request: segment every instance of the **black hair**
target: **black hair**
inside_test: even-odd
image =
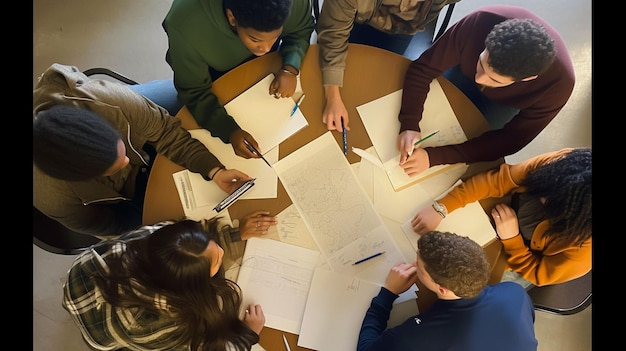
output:
[[[244,28],[248,28],[263,32],[270,32],[281,28],[289,15],[291,7],[292,0],[224,0],[224,8],[231,10],[237,22],[237,25]]]
[[[551,238],[582,245],[592,234],[592,148],[576,148],[559,158],[531,172],[520,184],[526,188],[526,193],[538,199],[546,198],[541,210],[533,214],[534,220],[548,220],[549,225],[544,235]]]
[[[494,26],[485,39],[485,47],[489,54],[488,64],[495,72],[501,75],[511,77],[516,81],[543,73],[551,64],[556,56],[556,50],[554,41],[543,26],[529,19],[508,19]]]
[[[91,111],[75,107],[62,105],[56,105],[33,116],[33,161],[36,166],[51,177],[72,181],[78,181],[87,180],[104,174],[114,163],[118,158],[118,143],[121,138],[118,132],[101,116]]]

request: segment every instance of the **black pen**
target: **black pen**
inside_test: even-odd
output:
[[[347,129],[346,131],[344,124],[342,116],[341,118],[342,131],[343,145],[343,149],[344,155],[346,155],[348,154],[347,141]]]
[[[260,157],[268,166],[272,167],[271,165],[256,148],[245,139],[243,141],[251,152]]]
[[[353,265],[357,265],[364,262],[379,256],[385,253],[385,251],[381,252],[379,252],[370,256],[367,257],[359,260],[353,263]]]

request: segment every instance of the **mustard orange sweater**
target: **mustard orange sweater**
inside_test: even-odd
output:
[[[531,237],[530,247],[525,244],[521,234],[509,239],[501,240],[510,267],[524,278],[538,286],[561,283],[582,276],[591,270],[592,241],[590,237],[581,247],[570,244],[558,243],[543,236],[549,225],[548,221],[542,221],[536,227]],[[449,212],[453,211],[475,201],[492,197],[497,198],[517,192],[525,192],[524,188],[519,185],[524,178],[532,171],[571,151],[570,147],[558,151],[542,154],[516,165],[502,164],[499,168],[477,174],[451,191],[444,197],[439,202],[445,205]]]

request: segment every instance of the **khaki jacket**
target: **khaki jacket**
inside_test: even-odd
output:
[[[116,235],[131,229],[123,215],[112,210],[108,205],[131,200],[135,195],[135,179],[141,167],[147,165],[147,161],[142,154],[142,149],[145,144],[151,144],[156,151],[177,164],[192,171],[206,176],[211,169],[223,165],[202,143],[192,137],[180,124],[180,120],[169,115],[167,111],[124,85],[104,80],[89,78],[73,66],[53,64],[39,79],[33,93],[33,112],[35,117],[40,112],[58,104],[70,105],[93,111],[108,121],[119,133],[126,148],[126,155],[130,161],[128,166],[108,177],[99,177],[86,181],[64,181],[46,175],[33,164],[33,205],[43,213],[71,229],[76,231],[94,235]]]
[[[440,11],[447,5],[461,0],[324,0],[317,25],[320,65],[322,72],[322,80],[324,85],[333,85],[342,86],[348,47],[348,38],[355,22],[361,24],[366,23],[374,28],[389,34],[413,34],[424,31],[426,24],[437,19]]]

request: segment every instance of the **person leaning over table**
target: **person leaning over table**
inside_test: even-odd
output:
[[[202,175],[207,180],[213,180],[220,189],[230,194],[251,176],[235,169],[229,170],[200,142],[192,137],[180,124],[180,120],[169,115],[167,111],[125,85],[87,77],[75,67],[54,63],[41,75],[33,93],[33,206],[49,217],[77,232],[99,236],[118,235],[141,225],[144,194],[149,171],[157,152],[179,165]]]
[[[343,81],[349,42],[374,46],[403,55],[415,34],[424,31],[427,24],[437,20],[440,12],[447,5],[461,0],[435,0],[431,1],[409,0],[324,0],[317,24],[317,42],[319,46],[319,58],[326,101],[322,116],[322,120],[329,130],[342,131],[342,119],[347,130],[349,130],[349,115],[341,97],[340,89],[343,85]]]
[[[62,305],[66,309],[81,332],[84,340],[94,350],[108,350],[124,348],[124,350],[248,350],[259,341],[259,335],[265,323],[265,317],[261,306],[257,304],[242,306],[241,288],[225,276],[229,243],[261,236],[278,221],[266,211],[256,211],[244,217],[239,228],[219,224],[219,218],[200,221],[186,220],[161,222],[151,226],[144,226],[115,240],[107,240],[93,246],[75,259],[64,283]]]
[[[268,93],[277,98],[291,98],[295,91],[301,62],[310,44],[310,38],[314,28],[314,22],[310,1],[306,0],[174,0],[171,7],[162,24],[168,36],[168,47],[166,58],[174,73],[174,82],[179,98],[187,107],[198,124],[226,143],[230,143],[238,156],[246,158],[259,158],[244,144],[245,139],[262,153],[255,138],[240,127],[229,114],[212,91],[212,82],[228,71],[253,58],[278,50],[282,58],[282,68],[276,72]]]
[[[477,174],[451,190],[447,195],[419,211],[411,221],[413,230],[420,234],[436,228],[447,214],[472,202],[492,197],[497,199],[512,194],[510,204],[504,202],[497,204],[491,212],[495,225],[497,234],[507,258],[508,267],[529,282],[519,281],[525,288],[532,284],[538,286],[562,283],[582,276],[592,269],[592,148],[565,148],[560,150],[542,154],[515,165],[503,164],[498,168]]]
[[[461,236],[450,232],[430,231],[419,237],[416,259],[413,263],[398,263],[391,268],[377,296],[373,298],[363,320],[358,340],[357,351],[444,350],[480,351],[491,350],[524,351],[537,350],[538,343],[534,331],[535,309],[526,291],[520,286],[512,282],[502,282],[492,285],[487,285],[490,273],[490,266],[483,248],[468,237]],[[387,324],[394,301],[402,293],[408,290],[418,279],[426,288],[434,292],[438,298],[427,310],[409,318],[400,325],[387,329]]]
[[[524,8],[506,5],[493,5],[480,8],[464,17],[452,26],[416,60],[411,63],[406,73],[399,116],[400,128],[397,144],[400,155],[400,164],[409,176],[416,175],[435,165],[489,161],[517,152],[535,138],[559,112],[570,98],[575,82],[573,65],[565,43],[555,29],[538,16]],[[476,106],[487,120],[491,129],[479,136],[458,144],[435,147],[419,147],[413,152],[413,143],[422,137],[419,124],[423,116],[424,104],[431,81],[442,74],[461,90]]]

